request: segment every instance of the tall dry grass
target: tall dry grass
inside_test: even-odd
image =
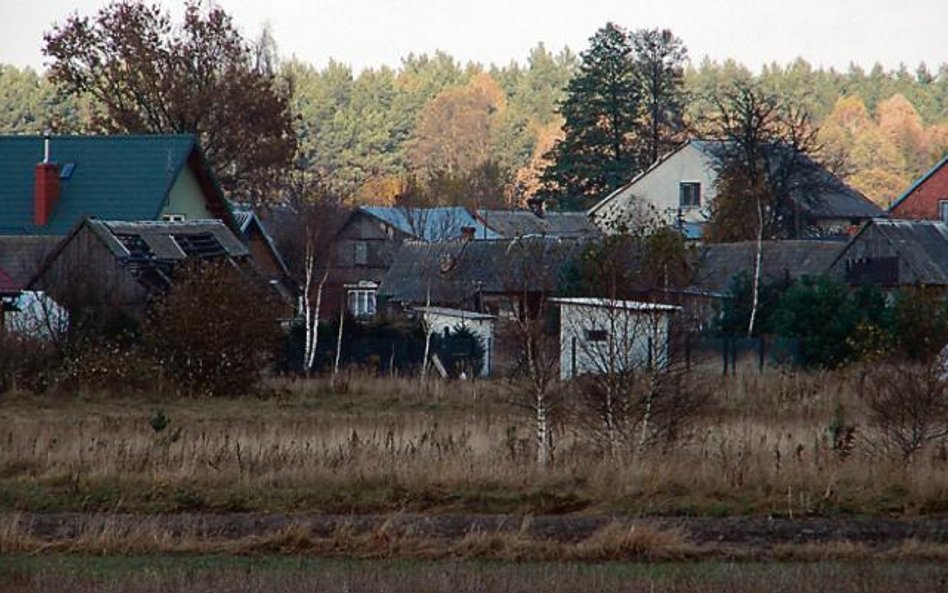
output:
[[[280,386],[271,399],[184,400],[87,396],[81,399],[17,397],[0,398],[0,510],[178,511],[182,510],[373,512],[419,510],[550,513],[585,509],[636,514],[670,513],[803,515],[840,513],[921,514],[948,510],[948,463],[942,442],[931,446],[909,464],[880,454],[866,432],[858,372],[816,374],[778,374],[732,378],[709,377],[715,394],[713,405],[690,438],[666,449],[603,458],[577,430],[569,415],[558,420],[554,464],[544,468],[535,466],[529,417],[507,402],[504,384],[440,383],[423,390],[416,380],[350,377],[345,393],[332,393],[321,382]],[[832,424],[838,423],[841,409],[843,422],[855,426],[854,439],[843,448],[832,438]],[[160,409],[172,422],[161,432],[155,432],[148,421]]]

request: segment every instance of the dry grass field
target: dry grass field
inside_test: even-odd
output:
[[[573,512],[637,515],[900,516],[939,515],[948,509],[948,456],[942,443],[931,444],[909,463],[878,450],[865,423],[857,370],[837,373],[748,375],[736,378],[707,377],[714,384],[712,404],[688,438],[667,449],[604,457],[577,431],[568,413],[557,421],[555,461],[550,467],[536,467],[529,412],[509,403],[504,383],[436,383],[423,390],[416,380],[351,377],[343,393],[334,393],[321,381],[275,385],[269,398],[192,399],[104,394],[69,396],[3,395],[0,399],[0,511],[167,512],[249,512],[389,513],[394,512],[543,514]],[[845,423],[855,426],[853,438],[841,448],[830,434],[841,413]],[[152,426],[164,416],[168,426],[159,432]]]
[[[26,559],[0,559],[0,593],[26,593],[205,593],[225,591],[236,593],[371,593],[565,593],[594,591],[598,593],[790,593],[820,593],[827,590],[842,593],[927,593],[944,590],[948,569],[936,564],[880,564],[858,563],[757,564],[735,563],[666,564],[609,563],[601,564],[559,563],[494,563],[442,562],[432,563],[334,560],[276,557],[187,557],[110,558],[54,557]]]

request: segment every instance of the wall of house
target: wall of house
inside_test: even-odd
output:
[[[678,215],[681,182],[697,182],[701,184],[701,207],[682,209],[682,218],[689,222],[702,222],[708,220],[709,212],[707,206],[714,197],[713,185],[715,177],[711,160],[703,153],[689,143],[671,155],[633,183],[619,192],[611,201],[596,212],[594,220],[604,230],[610,230],[604,224],[622,214],[634,209],[638,205],[647,204],[657,215],[667,219],[667,223],[674,223]]]
[[[479,338],[485,352],[485,359],[480,375],[485,377],[490,375],[492,368],[494,356],[494,319],[470,319],[462,316],[429,311],[423,314],[425,323],[432,334],[444,335],[446,330],[454,331],[459,327],[466,328]]]
[[[904,199],[893,207],[890,213],[890,217],[900,219],[935,220],[940,220],[939,203],[943,201],[948,201],[948,162],[929,176],[922,184],[917,187]]]
[[[854,286],[865,285],[878,285],[887,286],[916,283],[916,276],[910,266],[906,265],[898,251],[884,234],[874,224],[863,230],[846,248],[830,269],[830,276]],[[894,282],[885,281],[886,277],[891,276],[894,265]]]
[[[586,374],[604,374],[608,372],[632,371],[649,365],[662,366],[668,362],[669,314],[661,312],[643,312],[593,306],[561,304],[560,344],[560,375],[563,380]]]
[[[341,306],[346,302],[346,285],[352,285],[367,281],[379,283],[392,262],[396,251],[408,236],[379,220],[362,212],[355,212],[340,231],[334,241],[329,274],[324,291],[324,302],[321,318],[327,319],[335,318]],[[361,251],[364,245],[364,260],[357,260],[357,249]]]
[[[184,215],[186,220],[210,219],[216,217],[208,210],[206,199],[196,176],[189,166],[185,166],[181,171],[169,192],[168,197],[159,217],[171,214]]]
[[[77,304],[98,309],[105,313],[123,312],[134,317],[139,317],[144,314],[146,303],[146,291],[125,268],[121,266],[113,255],[87,226],[83,226],[70,238],[32,287],[45,292],[72,313]]]

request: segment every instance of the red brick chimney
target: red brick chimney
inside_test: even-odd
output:
[[[50,162],[49,157],[49,140],[47,136],[44,140],[44,161],[35,165],[34,198],[34,224],[38,226],[45,226],[47,223],[59,197],[60,191],[59,169],[57,164]]]

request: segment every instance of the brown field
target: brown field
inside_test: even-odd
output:
[[[0,398],[0,511],[164,512],[473,513],[663,515],[750,515],[789,517],[859,515],[912,517],[941,515],[948,507],[948,464],[943,443],[928,447],[908,463],[878,451],[866,426],[858,392],[858,370],[843,373],[750,375],[725,379],[714,375],[714,402],[689,439],[670,449],[606,458],[596,453],[567,415],[558,421],[555,463],[546,469],[535,466],[529,413],[509,402],[505,383],[436,383],[423,390],[416,380],[351,378],[344,393],[333,393],[322,380],[278,385],[267,398],[198,399],[90,394],[69,397],[8,394]],[[856,430],[851,450],[834,449],[828,430],[839,405]],[[148,423],[159,409],[171,420],[168,428],[157,434]]]
[[[205,593],[215,592],[253,593],[314,592],[325,593],[478,593],[487,591],[501,593],[650,593],[658,591],[666,593],[820,593],[827,590],[839,593],[925,593],[944,590],[948,569],[936,564],[847,563],[765,564],[731,563],[660,564],[622,563],[589,564],[569,563],[494,563],[442,562],[430,563],[310,559],[266,556],[248,557],[182,557],[110,558],[53,556],[44,558],[0,558],[0,593],[87,593],[105,591],[113,593]]]

